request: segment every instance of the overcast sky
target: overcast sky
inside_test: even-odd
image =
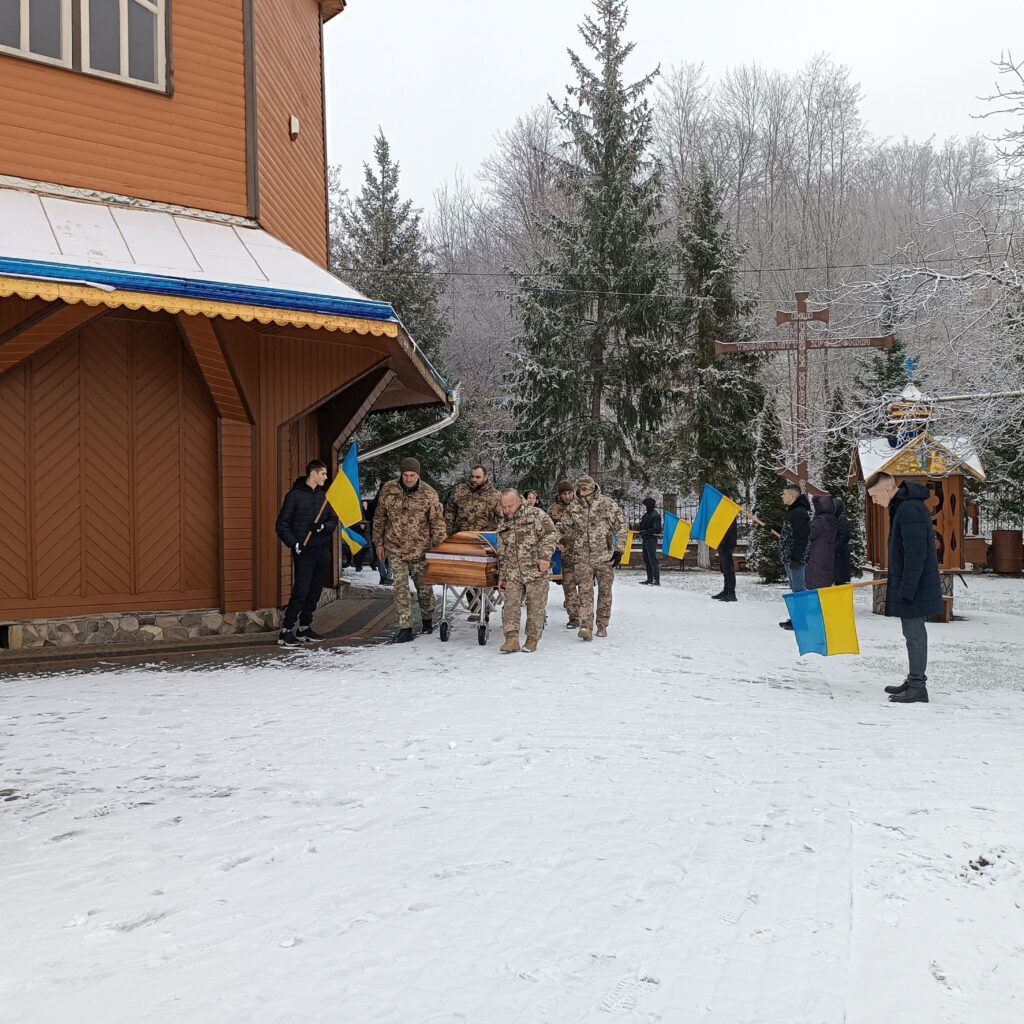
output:
[[[382,126],[402,167],[402,192],[419,206],[430,208],[434,188],[460,170],[470,177],[494,147],[494,135],[548,95],[561,96],[571,74],[565,49],[583,47],[575,27],[592,5],[586,0],[349,0],[347,9],[325,27],[329,161],[341,165],[345,185],[358,187],[377,127]],[[872,134],[920,139],[994,131],[994,125],[970,117],[986,108],[976,97],[991,92],[995,74],[990,62],[1008,47],[1024,58],[1024,6],[1020,0],[861,0],[843,4],[806,0],[631,0],[629,37],[637,43],[632,65],[634,76],[661,64],[664,71],[681,62],[704,62],[711,79],[737,64],[757,62],[770,69],[796,71],[813,53],[825,51],[837,62],[848,65],[863,91],[862,113]]]

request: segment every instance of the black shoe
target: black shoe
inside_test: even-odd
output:
[[[724,600],[727,596],[724,590],[714,595],[711,595],[712,599],[717,600]]]
[[[278,642],[279,646],[291,648],[303,647],[303,642],[297,638],[293,630],[287,629],[280,632]]]
[[[904,694],[909,688],[909,683],[905,681],[899,685],[890,685],[885,687],[884,690],[887,694],[894,695]]]
[[[792,631],[794,627],[791,620],[787,620],[779,623],[781,628]]]
[[[650,584],[653,586],[660,586],[660,580],[655,580]]]
[[[385,577],[380,579],[379,584],[381,586],[393,586],[394,582],[393,578],[389,577]]]
[[[576,620],[572,620],[570,619],[567,623],[565,628],[571,630],[575,629],[578,630],[579,628],[579,622]]]
[[[889,701],[895,703],[914,703],[918,702],[925,703],[929,703],[929,697],[926,689],[922,688],[908,688],[905,692],[891,695],[890,694]]]
[[[651,585],[653,581],[651,580],[641,580],[643,581],[638,581],[640,585]]]
[[[401,643],[410,642],[414,640],[413,632],[411,628],[402,628],[392,641],[395,643]]]
[[[424,634],[433,634],[433,625],[432,618],[424,618],[422,621],[422,628],[421,632]]]
[[[311,626],[300,627],[295,634],[298,640],[305,643],[318,643],[323,642],[326,638],[313,630]]]
[[[737,601],[736,594],[725,594],[719,599],[724,603],[729,603]]]

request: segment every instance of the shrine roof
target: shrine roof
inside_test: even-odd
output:
[[[891,472],[895,475],[909,475],[906,466],[898,464],[907,462],[908,456],[919,463],[922,454],[931,457],[931,463],[916,470],[917,474],[927,476],[943,476],[958,468],[979,480],[984,480],[986,476],[974,442],[970,438],[947,436],[939,437],[923,432],[900,447],[893,447],[888,437],[863,438],[858,441],[857,455],[863,480],[869,478],[873,473],[881,471]]]

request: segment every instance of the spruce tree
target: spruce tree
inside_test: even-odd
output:
[[[634,462],[638,439],[661,426],[668,407],[675,367],[671,337],[668,288],[669,250],[661,239],[662,175],[650,154],[653,126],[652,111],[645,95],[657,71],[629,84],[623,79],[623,66],[634,46],[622,40],[627,18],[626,0],[594,0],[594,15],[586,17],[579,30],[597,65],[594,71],[572,50],[569,56],[576,79],[561,104],[551,101],[566,139],[565,155],[557,160],[556,179],[562,213],[552,214],[544,228],[550,253],[532,275],[518,277],[514,306],[522,328],[505,382],[509,395],[506,405],[514,425],[506,441],[506,455],[520,477],[542,485],[585,466],[591,474],[599,474],[604,466]]]
[[[409,199],[402,200],[399,188],[400,167],[391,157],[390,146],[380,129],[374,141],[374,162],[365,164],[363,186],[354,201],[341,201],[332,212],[332,221],[338,225],[338,235],[332,241],[332,270],[370,298],[390,303],[419,347],[443,376],[441,349],[449,327],[440,307],[441,287],[434,273],[420,225],[420,216]],[[451,427],[402,449],[361,464],[361,482],[365,493],[374,489],[382,480],[395,476],[398,459],[409,456],[420,459],[424,477],[435,484],[444,481],[457,465],[468,443],[468,427],[461,418]],[[369,415],[357,432],[356,441],[364,451],[438,421],[439,409],[432,408]]]
[[[756,421],[764,402],[764,389],[758,378],[759,358],[752,355],[716,355],[715,343],[749,340],[755,331],[751,302],[740,294],[738,278],[739,256],[722,213],[721,194],[706,164],[702,164],[696,181],[683,197],[687,219],[680,231],[678,244],[679,264],[683,288],[683,334],[679,386],[679,412],[671,429],[675,457],[671,472],[673,484],[683,493],[697,493],[705,482],[736,495],[749,486],[755,471]]]
[[[776,530],[780,529],[786,510],[782,500],[782,491],[786,483],[777,472],[783,448],[780,423],[774,400],[767,400],[760,417],[758,439],[755,457],[756,465],[752,510],[757,517]],[[769,530],[755,524],[752,529],[747,561],[748,568],[759,575],[765,583],[780,582],[786,577],[778,552],[778,540]]]
[[[822,486],[832,497],[843,501],[846,515],[850,524],[850,552],[851,572],[853,576],[861,575],[865,557],[862,496],[859,482],[849,483],[856,438],[848,421],[846,401],[841,389],[837,388],[834,393],[828,423],[828,432],[823,449]]]

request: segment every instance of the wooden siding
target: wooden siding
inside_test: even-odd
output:
[[[100,319],[0,376],[0,425],[5,442],[0,448],[0,463],[5,479],[0,508],[6,527],[0,534],[0,617],[20,618],[107,611],[125,611],[216,606],[220,601],[220,532],[215,411],[200,375],[172,323]]]
[[[261,226],[319,264],[327,265],[326,167],[321,52],[321,15],[317,0],[264,3],[255,3],[257,145],[259,212]],[[300,132],[295,142],[289,138],[289,119],[293,115],[299,118]]]
[[[242,0],[173,0],[170,38],[174,91],[171,95],[0,54],[0,173],[245,216],[247,212],[245,98]],[[258,5],[277,7],[305,6],[275,2]],[[320,75],[305,71],[319,89]]]
[[[225,611],[242,611],[254,608],[254,578],[253,437],[253,426],[247,422],[222,419],[219,424],[219,449],[220,453],[223,563],[222,572],[223,607]]]

